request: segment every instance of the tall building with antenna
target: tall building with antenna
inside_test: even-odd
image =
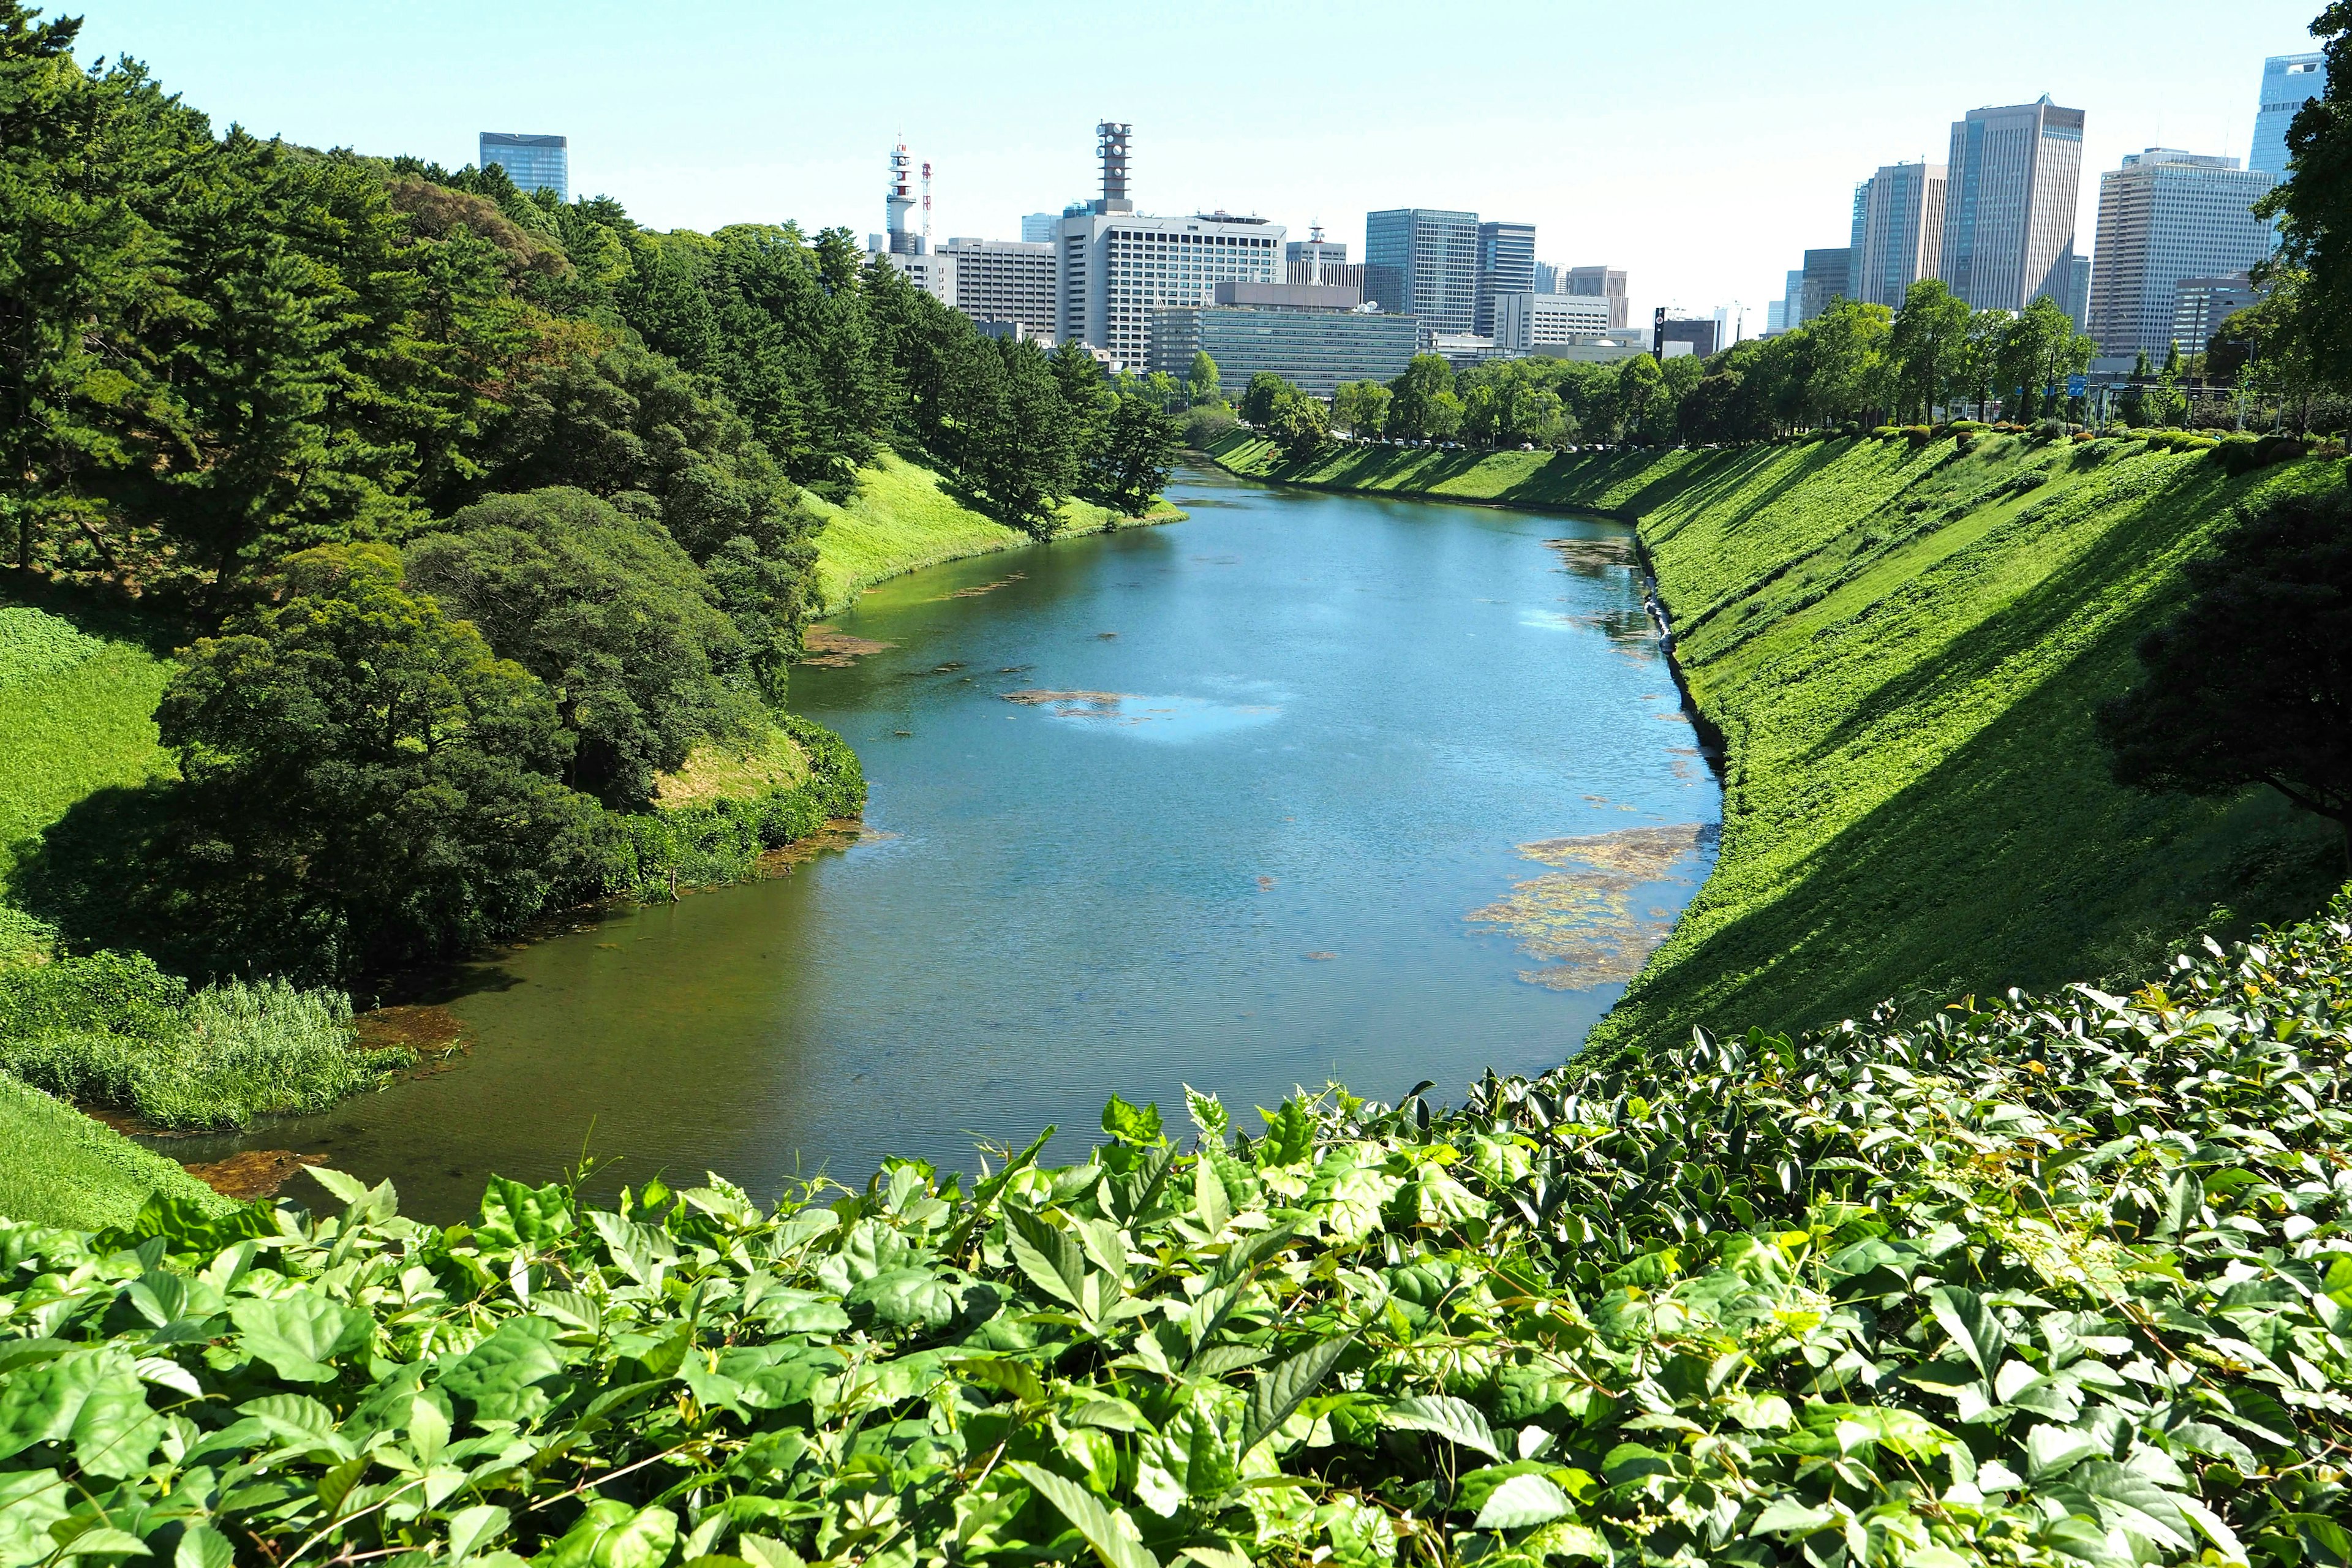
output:
[[[1284,226],[1221,211],[1185,216],[1151,216],[1136,213],[1129,184],[1130,124],[1104,121],[1096,127],[1102,194],[1080,211],[1065,215],[1058,227],[1059,303],[1055,335],[1097,347],[1123,365],[1140,370],[1150,363],[1154,310],[1212,304],[1219,282],[1276,283],[1285,277]]]
[[[929,243],[931,164],[921,164],[921,230],[911,230],[908,220],[919,203],[913,188],[914,163],[903,140],[891,146],[885,195],[885,231],[868,237],[868,253],[885,258],[914,285],[950,305],[957,303],[953,261],[931,252]]]

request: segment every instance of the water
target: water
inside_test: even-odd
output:
[[[1333,1079],[1388,1100],[1426,1078],[1450,1099],[1484,1070],[1537,1071],[1562,1061],[1622,988],[1618,980],[1704,875],[1719,802],[1644,621],[1624,527],[1601,521],[1263,489],[1187,470],[1171,492],[1192,521],[960,563],[885,584],[834,625],[891,647],[843,668],[795,670],[793,706],[838,730],[863,757],[871,785],[867,839],[776,879],[614,914],[467,970],[452,1004],[476,1037],[458,1066],[238,1140],[175,1142],[177,1158],[212,1158],[234,1146],[319,1150],[362,1178],[394,1177],[409,1212],[447,1220],[470,1210],[488,1173],[543,1182],[588,1152],[617,1160],[599,1184],[718,1172],[768,1199],[791,1177],[825,1172],[859,1184],[887,1152],[971,1169],[976,1138],[1021,1144],[1051,1122],[1074,1156],[1112,1092],[1181,1117],[1181,1084],[1216,1091],[1239,1110]],[[1610,833],[1601,869],[1522,845]]]

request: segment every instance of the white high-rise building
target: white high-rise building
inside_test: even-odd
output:
[[[1853,227],[1853,298],[1899,309],[1912,283],[1935,276],[1942,254],[1948,173],[1945,166],[1922,163],[1883,165],[1860,188]]]
[[[2296,113],[2309,99],[2324,93],[2326,84],[2326,61],[2323,54],[2312,53],[2266,58],[2248,169],[2284,178],[2290,155],[2285,135]]]
[[[1937,275],[1971,308],[2021,310],[2034,298],[2046,296],[2067,307],[2074,290],[2075,215],[2079,193],[2084,111],[2056,106],[2046,94],[2032,104],[1975,109],[1952,126],[1948,168],[1944,239]]]
[[[1136,213],[1128,193],[1127,162],[1129,125],[1106,121],[1097,127],[1103,170],[1103,195],[1087,211],[1066,216],[1059,222],[1057,335],[1061,342],[1077,341],[1101,350],[1121,364],[1139,369],[1150,363],[1153,311],[1168,308],[1211,305],[1218,282],[1277,283],[1284,278],[1284,227],[1255,217],[1239,217],[1222,212],[1181,217],[1150,216]]]
[[[1525,354],[1544,347],[1603,339],[1611,325],[1611,301],[1606,296],[1565,294],[1543,291],[1519,290],[1496,295],[1494,344],[1500,353]]]
[[[2104,356],[2130,356],[2143,350],[2159,358],[2173,342],[2177,286],[2185,279],[2242,275],[2268,257],[2272,241],[2271,227],[2250,209],[2274,184],[2269,172],[2239,169],[2237,159],[2154,147],[2125,157],[2120,167],[2101,175],[2095,258],[2087,328]],[[2182,343],[2183,353],[2197,353],[2202,342]]]
[[[955,308],[977,321],[1020,323],[1023,338],[1054,346],[1059,306],[1057,248],[1053,244],[997,241],[959,237],[950,238],[937,255],[952,268]]]

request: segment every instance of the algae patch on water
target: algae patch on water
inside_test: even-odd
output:
[[[1645,885],[1689,879],[1675,873],[1698,851],[1702,825],[1687,823],[1539,841],[1517,846],[1521,857],[1558,869],[1516,883],[1508,897],[1468,913],[1465,922],[1495,928],[1512,938],[1539,966],[1519,971],[1522,981],[1557,990],[1578,990],[1631,979],[1670,928],[1656,907],[1637,914],[1632,895]]]
[[[857,637],[829,626],[816,625],[808,627],[803,637],[803,655],[800,663],[826,668],[848,668],[858,658],[887,650],[897,646],[891,643]]]
[[[1632,567],[1636,560],[1631,533],[1622,536],[1547,540],[1542,542],[1562,562],[1562,569],[1578,575],[1598,576],[1612,569]]]

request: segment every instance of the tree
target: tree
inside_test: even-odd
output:
[[[1286,462],[1302,463],[1315,456],[1328,442],[1329,427],[1328,411],[1323,402],[1285,383],[1264,427],[1280,447]]]
[[[546,685],[563,727],[576,737],[563,774],[566,783],[622,811],[650,805],[657,773],[677,770],[697,741],[742,733],[758,715],[745,643],[717,602],[718,595],[685,552],[655,521],[628,514],[581,489],[556,488],[488,499],[459,511],[446,530],[417,539],[405,552],[410,584],[478,628],[499,656],[514,660]]]
[[[1185,387],[1188,402],[1194,406],[1216,405],[1223,402],[1219,370],[1213,359],[1203,350],[1196,350],[1192,358]]]
[[[1894,321],[1888,350],[1895,363],[1895,403],[1899,413],[1915,413],[1922,422],[1934,418],[1935,410],[1948,401],[1948,391],[1964,380],[1969,308],[1939,280],[1926,278],[1912,284]]]
[[[1444,439],[1460,429],[1461,405],[1454,390],[1454,372],[1444,357],[1430,353],[1412,355],[1404,373],[1390,384],[1391,397],[1387,415],[1389,433],[1405,439]]]
[[[2042,412],[2042,402],[2052,387],[2062,387],[2068,376],[2086,369],[2096,346],[2093,340],[2076,331],[2071,319],[2047,295],[2035,298],[2024,311],[2001,322],[2000,341],[1993,355],[1994,375],[2006,406],[2012,392],[2017,397],[2011,417],[2032,420]]]
[[[600,885],[605,830],[596,805],[558,782],[572,743],[546,689],[516,662],[498,658],[478,631],[402,588],[399,559],[384,545],[315,548],[284,563],[284,598],[187,649],[157,715],[163,742],[178,751],[183,778],[167,854],[151,862],[162,884],[128,891],[158,927],[209,938],[215,963],[268,967],[343,980],[415,959],[448,955],[513,931],[552,901],[586,895]]]
[[[1079,458],[1078,439],[1048,357],[1033,341],[983,340],[979,352],[994,362],[993,394],[974,410],[974,424],[964,449],[964,468],[1000,520],[1041,540],[1051,538],[1061,528],[1060,505],[1073,491]]]
[[[2001,350],[2013,315],[2006,310],[1987,310],[1975,312],[1969,319],[1964,351],[1961,384],[1976,403],[1979,421],[1985,418],[1990,399],[2000,385],[2000,363]]]
[[[2215,554],[2189,565],[2189,600],[2173,621],[2142,639],[2137,650],[2147,680],[2103,706],[2098,720],[2117,782],[2138,789],[2213,797],[2230,795],[2252,784],[2267,784],[2299,807],[2333,819],[2346,834],[2347,862],[2352,864],[2352,498],[2338,487],[2326,493],[2281,496],[2251,514],[2242,510]]]
[[[1664,389],[1664,376],[1656,359],[1644,353],[1619,363],[1615,379],[1618,401],[1623,411],[1628,437],[1641,438],[1646,435],[1645,426],[1648,415]]]
[[[1813,414],[1824,419],[1851,418],[1867,422],[1893,403],[1898,369],[1891,354],[1893,312],[1882,304],[1839,300],[1805,327],[1814,352],[1809,385]]]
[[[2302,274],[2302,312],[2316,370],[2335,385],[2352,378],[2352,0],[2333,0],[2310,26],[2325,54],[2326,89],[2298,110],[2287,132],[2291,177],[2277,184],[2255,206],[2256,213],[2277,221],[2280,238],[2278,253],[2265,271],[2286,270]]]
[[[1372,380],[1339,383],[1331,408],[1331,423],[1362,439],[1379,438],[1386,427],[1392,395],[1385,385]]]
[[[1273,415],[1282,393],[1288,384],[1279,375],[1270,371],[1259,371],[1252,374],[1236,410],[1242,419],[1254,426],[1264,428]]]
[[[1176,416],[1148,396],[1127,392],[1118,395],[1099,451],[1091,458],[1088,466],[1092,488],[1108,502],[1127,515],[1139,515],[1168,481],[1181,438]]]

